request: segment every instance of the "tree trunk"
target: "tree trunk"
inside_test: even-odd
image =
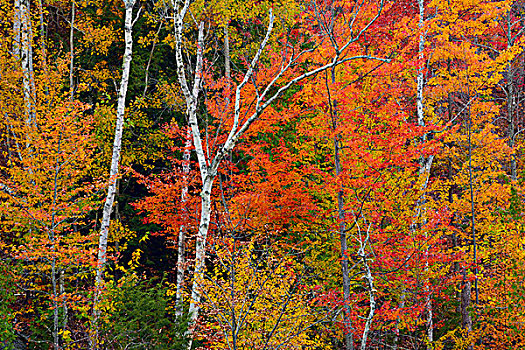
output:
[[[176,316],[181,317],[183,313],[183,301],[182,294],[184,286],[184,278],[186,266],[185,257],[185,243],[187,230],[186,225],[188,217],[188,212],[186,206],[188,191],[188,181],[190,169],[190,160],[192,139],[191,130],[188,128],[186,136],[185,146],[183,156],[183,174],[181,196],[182,217],[183,223],[179,229],[179,235],[177,244],[178,246],[177,276],[176,297]]]
[[[510,62],[507,65],[507,95],[506,104],[507,114],[509,126],[508,129],[508,144],[511,149],[515,151],[514,142],[516,131],[516,123],[514,115],[515,113],[514,102],[515,98],[514,93],[513,79],[513,75],[512,68]],[[517,168],[516,155],[512,153],[510,164],[510,173],[512,181],[517,181]]]
[[[51,248],[52,253],[51,266],[51,279],[53,294],[53,327],[52,331],[53,341],[53,348],[56,350],[60,349],[59,322],[59,312],[58,297],[62,296],[57,287],[57,270],[55,252],[56,232],[55,234],[56,226],[55,220],[56,218],[56,205],[59,191],[58,187],[58,183],[60,176],[61,165],[59,161],[58,155],[60,155],[61,151],[62,132],[60,132],[57,148],[57,155],[54,178],[53,199],[52,205],[53,211],[51,217],[51,224],[48,230],[48,238],[52,245]]]
[[[345,350],[354,350],[353,330],[350,316],[351,312],[351,307],[349,303],[350,297],[349,260],[348,262],[348,250],[346,230],[346,222],[344,204],[344,189],[341,185],[337,193],[337,208],[339,228],[339,233],[341,261],[341,268],[343,288],[343,332],[344,336]],[[338,122],[337,99],[332,100],[330,89],[327,82],[327,88],[332,124],[332,131],[335,133],[333,141],[334,149],[334,156],[335,178],[340,179],[342,171],[340,156],[341,152],[339,138],[341,137],[336,131],[338,127]],[[333,67],[331,73],[331,83],[335,85],[335,67]],[[354,218],[356,221],[358,218]]]
[[[367,282],[367,286],[369,294],[369,305],[370,309],[366,319],[365,326],[362,334],[361,345],[360,350],[366,350],[368,337],[371,329],[371,325],[373,320],[376,309],[375,290],[372,273],[369,265],[367,259],[365,252],[366,244],[366,240],[365,243],[361,250],[361,258],[363,262],[365,270],[364,278],[365,278]]]
[[[98,319],[101,313],[98,309],[98,305],[102,284],[104,270],[107,258],[107,244],[110,221],[110,216],[112,211],[116,190],[116,183],[119,167],[123,127],[126,97],[130,68],[132,57],[132,36],[133,12],[134,0],[125,1],[125,50],[123,58],[123,69],[118,98],[117,113],[114,142],[107,194],[104,206],[99,241],[97,268],[95,282],[95,290],[93,310],[94,315],[93,322],[94,339],[91,340],[91,349],[98,349]]]
[[[62,320],[62,329],[64,332],[67,328],[68,318],[68,309],[66,299],[64,293],[65,295],[65,280],[64,271],[62,268],[59,273],[59,290],[60,294],[63,299],[62,304],[63,315]]]
[[[53,294],[53,326],[52,330],[53,342],[53,349],[57,350],[60,349],[59,338],[59,306],[57,300],[58,296],[57,283],[56,272],[57,274],[56,263],[56,258],[53,256],[51,266],[51,278]],[[54,238],[52,242],[53,246],[54,244]],[[52,251],[54,252],[54,246]]]
[[[510,148],[514,151],[516,132],[516,120],[514,117],[516,111],[515,107],[516,103],[514,87],[514,79],[511,62],[507,62],[506,91],[507,96],[506,103],[507,115],[509,124],[508,133],[508,143]],[[507,51],[511,49],[514,43],[512,29],[513,25],[511,15],[512,7],[507,11],[505,27],[506,26]],[[510,173],[512,181],[517,181],[517,166],[516,155],[512,153],[510,164]]]
[[[30,3],[29,0],[14,0],[14,20],[13,29],[14,33],[13,48],[13,57],[21,62],[23,91],[25,110],[25,120],[27,125],[31,124],[34,119],[34,80],[32,40],[33,39],[31,21]]]
[[[13,42],[13,46],[12,53],[15,60],[20,60],[21,44],[21,5],[20,0],[14,0],[14,8],[13,31],[14,35]]]
[[[461,304],[460,302],[462,321],[462,327],[470,334],[472,331],[472,321],[469,310],[471,299],[471,282],[468,280],[466,280],[466,272],[464,269],[463,274],[463,287],[461,291]]]
[[[200,284],[204,276],[204,267],[206,252],[206,244],[211,214],[211,191],[215,177],[215,174],[211,174],[205,178],[205,179],[201,193],[201,211],[199,229],[196,241],[196,249],[195,258],[194,277],[191,294],[190,306],[189,307],[190,320],[189,327],[195,327],[199,315],[200,307]],[[192,341],[191,338],[187,349],[191,349]],[[189,332],[194,332],[191,328]]]
[[[231,78],[231,68],[230,49],[229,40],[228,23],[226,23],[224,29],[224,46],[225,66],[225,76],[228,81],[228,87],[231,86],[229,82]]]
[[[74,27],[76,11],[75,5],[75,1],[73,1],[72,4],[71,22],[70,33],[70,70],[69,74],[70,92],[70,100],[73,101],[74,93],[74,38]]]
[[[471,210],[471,233],[473,249],[474,274],[475,304],[478,305],[479,301],[478,283],[477,274],[477,247],[475,225],[475,210],[474,199],[473,182],[472,159],[472,144],[471,140],[472,130],[472,121],[470,105],[469,103],[468,110],[468,115],[469,119],[468,124],[468,159],[469,179]],[[472,321],[468,310],[471,300],[471,284],[469,280],[465,285],[462,296],[462,303],[463,305],[462,312],[465,322],[466,328],[470,334],[472,331]],[[473,350],[473,345],[470,345],[468,349]]]
[[[350,297],[350,286],[349,271],[348,252],[344,204],[344,192],[342,188],[339,188],[337,196],[338,217],[339,225],[339,232],[341,256],[341,268],[343,280],[344,315],[343,313],[344,321],[344,326],[345,350],[354,350],[354,344],[352,330],[352,325],[350,317],[351,311],[351,307],[349,303]],[[334,138],[334,158],[336,174],[336,177],[339,178],[341,174],[340,153],[339,142],[336,135]]]
[[[33,58],[32,41],[33,37],[31,21],[30,3],[29,0],[21,0],[20,5],[20,12],[21,26],[20,37],[21,47],[20,56],[23,75],[23,92],[25,105],[26,121],[28,125],[34,122],[35,115],[34,104],[35,94],[34,79]]]
[[[461,306],[462,324],[463,328],[467,330],[470,333],[472,330],[472,322],[470,314],[468,309],[470,305],[471,297],[470,298],[471,288],[471,281],[465,281],[461,293]]]
[[[419,28],[420,32],[419,37],[418,54],[419,64],[417,78],[417,114],[419,126],[425,126],[424,101],[424,48],[425,44],[424,21],[425,12],[424,5],[424,0],[418,0],[419,14]],[[426,222],[425,207],[426,198],[425,193],[430,175],[431,166],[433,161],[433,156],[425,157],[421,155],[419,173],[423,178],[423,182],[420,188],[422,192],[421,197],[418,201],[416,208],[416,224],[419,220],[422,223],[418,226],[423,230]],[[427,315],[426,325],[427,327],[428,349],[432,348],[433,336],[433,319],[432,300],[430,288],[430,280],[425,281],[425,293],[426,291],[425,307]],[[428,254],[429,256],[428,247],[425,250],[425,271],[428,272],[429,268]],[[421,139],[422,144],[427,141],[427,134],[424,134]],[[425,237],[428,241],[428,235],[425,230]]]

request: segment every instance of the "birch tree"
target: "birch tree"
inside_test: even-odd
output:
[[[202,137],[200,109],[205,71],[204,59],[205,45],[205,21],[193,18],[196,22],[197,38],[194,62],[190,64],[184,60],[186,56],[185,19],[190,9],[190,0],[178,1],[171,0],[174,11],[173,19],[175,42],[175,54],[177,69],[177,79],[184,98],[188,122],[191,129],[195,151],[200,172],[201,188],[201,203],[199,223],[195,249],[195,259],[189,307],[190,318],[189,331],[190,337],[199,316],[201,295],[200,284],[204,277],[204,267],[206,256],[206,244],[210,227],[211,205],[211,193],[222,161],[235,147],[243,135],[268,107],[286,91],[301,81],[347,61],[359,59],[372,59],[387,60],[351,51],[351,45],[359,40],[381,14],[384,2],[372,3],[355,1],[355,6],[348,6],[348,20],[344,21],[345,35],[337,35],[334,30],[335,18],[329,23],[317,4],[311,4],[314,13],[317,35],[331,44],[332,52],[325,63],[302,72],[293,74],[292,69],[317,47],[302,49],[294,44],[288,36],[280,46],[280,59],[271,77],[261,84],[257,79],[257,75],[263,67],[262,58],[266,51],[275,27],[275,14],[269,9],[268,22],[264,36],[257,50],[238,77],[239,81],[236,85],[232,98],[233,110],[229,116],[231,123],[224,141],[219,144],[215,152],[211,154]],[[356,23],[363,20],[361,16],[367,6],[373,7],[375,12],[370,19],[358,27]],[[248,88],[253,89],[255,95],[252,101],[247,101],[245,96]]]
[[[506,69],[506,80],[499,85],[505,95],[506,116],[503,117],[508,124],[507,136],[508,140],[508,144],[516,153],[516,139],[523,130],[522,121],[520,124],[520,115],[521,111],[519,107],[523,102],[524,98],[523,93],[523,86],[517,83],[523,79],[523,66],[516,67],[515,60],[509,60]],[[516,2],[511,5],[509,10],[502,16],[501,25],[506,43],[506,51],[511,50],[522,37],[525,30],[525,26],[523,26],[522,19],[517,15],[522,9],[522,4]],[[512,181],[517,181],[517,155],[513,154],[510,161],[510,176]]]
[[[371,329],[372,322],[376,311],[376,304],[374,280],[369,261],[372,260],[369,256],[374,254],[367,254],[367,246],[373,252],[370,241],[370,237],[372,226],[372,222],[369,222],[363,215],[362,219],[364,227],[361,227],[357,218],[355,219],[354,223],[357,230],[357,241],[359,246],[357,254],[363,266],[363,277],[366,282],[366,286],[369,296],[369,310],[365,319],[365,323],[361,338],[360,350],[366,350],[367,342]]]
[[[425,54],[424,56],[425,40],[425,31],[424,27],[425,21],[425,11],[424,0],[418,0],[419,15],[418,22],[419,33],[418,56],[419,64],[417,76],[417,94],[416,101],[417,119],[419,127],[425,127],[426,124],[424,110],[424,65]],[[425,194],[427,187],[434,155],[420,157],[419,174],[423,182],[420,188],[422,194],[416,205],[416,221],[421,221],[421,227],[424,231],[424,225],[426,221],[425,214]],[[426,300],[427,322],[427,335],[429,344],[433,342],[433,322],[432,299],[430,292],[429,280],[425,286],[427,295]],[[425,267],[428,272],[428,246],[424,253],[426,258]],[[423,134],[421,138],[421,143],[425,143],[428,138],[428,134]],[[428,235],[424,234],[428,242]]]
[[[29,0],[15,0],[14,9],[14,22],[13,27],[14,31],[13,50],[13,57],[21,63],[22,73],[23,93],[25,105],[26,122],[29,124],[34,120],[34,105],[35,93],[33,59],[33,47],[32,43],[33,39],[30,4]]]
[[[93,325],[94,339],[91,339],[91,348],[98,348],[97,339],[97,324],[100,313],[98,309],[98,303],[102,285],[104,270],[107,259],[107,248],[110,220],[117,188],[117,177],[118,177],[124,121],[125,107],[132,56],[132,28],[134,23],[140,14],[140,9],[134,21],[133,19],[133,8],[136,0],[125,0],[125,19],[124,23],[125,47],[123,62],[122,76],[118,93],[117,110],[117,114],[110,171],[109,175],[107,193],[103,209],[103,214],[99,239],[97,266],[95,281],[95,292],[93,310]]]
[[[182,187],[180,200],[183,213],[182,217],[183,221],[179,228],[179,233],[177,245],[178,250],[176,271],[177,269],[176,299],[175,304],[177,317],[181,317],[183,313],[183,293],[186,265],[185,253],[186,245],[188,210],[186,204],[188,196],[188,183],[190,171],[190,162],[192,138],[191,130],[189,128],[186,132],[183,156],[183,170]]]

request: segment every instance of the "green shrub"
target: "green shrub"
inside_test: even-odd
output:
[[[187,328],[187,319],[179,319],[175,316],[173,303],[167,293],[168,289],[162,281],[139,281],[135,275],[125,277],[118,286],[109,290],[107,297],[112,307],[108,307],[101,328],[101,334],[105,349],[146,349],[151,350],[160,349],[185,349],[186,340],[184,336]]]

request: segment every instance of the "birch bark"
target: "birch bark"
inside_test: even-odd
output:
[[[57,259],[53,253],[51,261],[51,279],[53,294],[53,328],[52,332],[53,340],[53,349],[58,350],[60,349],[59,320],[59,307],[58,302],[59,296],[62,296],[57,287],[57,266]],[[55,167],[53,187],[53,196],[51,222],[50,228],[48,230],[48,238],[52,245],[51,251],[55,254],[55,242],[56,236],[55,231],[57,227],[56,218],[57,213],[56,208],[58,193],[59,189],[58,182],[59,182],[61,165],[58,156],[57,157]],[[57,147],[57,155],[61,153],[62,135],[62,131],[59,136]]]
[[[182,48],[183,21],[189,7],[189,0],[183,4],[179,12],[174,15],[175,41],[177,72],[179,83],[183,91],[186,103],[186,110],[192,135],[200,171],[202,184],[201,199],[201,211],[200,222],[196,242],[194,276],[194,280],[191,295],[189,311],[190,317],[190,321],[188,334],[191,338],[194,326],[198,317],[200,297],[198,285],[203,273],[203,269],[205,258],[205,246],[210,219],[211,201],[211,190],[215,174],[209,175],[210,170],[207,164],[201,139],[197,116],[197,109],[198,99],[201,88],[201,83],[203,60],[204,23],[200,22],[198,29],[197,58],[195,67],[195,75],[192,92],[189,90],[186,79]],[[178,267],[178,275],[183,272],[179,269],[183,267]],[[187,349],[191,349],[191,339]],[[184,241],[179,238],[179,244]],[[179,258],[183,258],[183,253]],[[173,3],[174,7],[177,5]]]
[[[184,286],[185,264],[185,249],[187,229],[184,224],[179,228],[178,247],[177,277],[176,296],[176,316],[182,316],[183,304],[182,292]],[[183,155],[183,184],[181,194],[181,203],[183,214],[183,220],[187,220],[187,210],[184,206],[187,200],[188,188],[188,184],[187,183],[190,170],[190,149],[192,142],[192,129],[188,129],[186,137],[185,147]],[[229,41],[227,25],[224,29],[224,44],[225,66],[225,74],[228,81],[228,88],[231,75],[230,70]],[[199,26],[199,39],[200,45],[204,45],[201,39],[203,34]],[[193,90],[196,91],[200,91],[200,86]],[[190,98],[187,103],[191,104],[193,102]],[[195,296],[192,289],[192,297]],[[227,97],[227,101],[229,104],[229,97]],[[195,312],[195,307],[192,311]]]
[[[35,115],[34,104],[34,93],[35,89],[34,82],[33,56],[32,41],[33,38],[31,20],[30,4],[29,0],[21,0],[20,3],[20,45],[21,43],[20,57],[23,75],[23,88],[25,107],[26,119],[26,123],[29,124],[33,123]]]
[[[16,60],[20,60],[21,42],[21,23],[22,19],[21,18],[21,7],[20,0],[14,0],[14,8],[13,31],[14,35],[13,42],[13,56]]]
[[[31,16],[29,4],[29,0],[15,0],[14,5],[14,20],[13,29],[14,33],[13,48],[13,56],[15,60],[19,61],[22,72],[22,86],[24,102],[24,120],[27,127],[31,127],[35,119],[34,96],[35,90],[33,76],[33,59],[32,40],[33,38],[31,26]],[[20,161],[23,161],[21,147],[15,137],[14,138],[18,157]],[[31,144],[30,135],[26,133],[26,142],[25,147],[29,148]],[[2,190],[10,192],[8,187],[2,184]],[[6,112],[5,117],[9,124],[9,117]],[[15,136],[13,130],[8,126],[10,132]],[[26,169],[31,173],[31,168]]]
[[[176,301],[176,316],[181,317],[183,313],[183,299],[182,295],[184,286],[185,271],[186,267],[185,254],[186,239],[187,231],[186,224],[188,217],[188,212],[186,207],[186,203],[188,194],[188,181],[190,169],[190,161],[192,138],[191,130],[189,128],[187,131],[183,156],[183,173],[181,197],[182,218],[184,223],[179,227],[179,235],[177,244],[178,246],[177,269]]]
[[[124,2],[125,6],[125,50],[123,58],[123,69],[118,98],[117,113],[115,132],[107,194],[103,210],[103,215],[100,232],[96,275],[95,280],[95,292],[93,309],[94,317],[93,325],[94,327],[94,338],[91,342],[92,349],[97,349],[98,326],[97,324],[100,313],[98,309],[98,305],[106,260],[108,234],[111,214],[115,197],[120,158],[122,136],[124,120],[125,106],[132,55],[132,45],[133,7],[136,0],[128,0]]]
[[[508,61],[506,69],[506,84],[504,90],[506,94],[506,107],[509,126],[508,127],[508,144],[511,149],[515,151],[515,140],[517,134],[521,132],[518,125],[518,118],[519,108],[517,108],[521,101],[521,89],[517,86],[515,86],[515,81],[516,79],[511,61]],[[513,4],[506,15],[504,26],[505,26],[505,33],[507,44],[507,50],[510,50],[514,45],[516,40],[523,32],[525,28],[521,28],[517,33],[513,27],[517,23],[512,21],[511,14],[514,8]],[[510,175],[512,181],[517,181],[517,162],[516,153],[514,152],[510,161]]]
[[[14,14],[13,29],[14,33],[13,44],[13,57],[21,62],[23,91],[25,110],[25,120],[28,125],[34,120],[34,79],[32,40],[33,39],[31,21],[30,3],[29,0],[14,0]]]
[[[370,242],[370,236],[371,222],[366,231],[366,235],[364,239],[359,239],[360,246],[358,251],[358,255],[361,259],[364,269],[364,278],[366,282],[369,295],[369,312],[367,316],[361,339],[361,350],[366,350],[368,336],[370,332],[372,323],[376,309],[375,291],[374,282],[373,276],[368,262],[368,258],[366,252],[366,247]],[[360,231],[359,225],[358,230]],[[361,233],[359,236],[361,237]]]
[[[71,14],[70,41],[70,70],[69,74],[70,94],[70,100],[73,101],[74,93],[74,38],[74,32],[75,18],[76,12],[75,1],[73,1],[72,4]]]
[[[419,38],[418,53],[419,65],[417,77],[417,114],[419,126],[425,126],[424,101],[424,50],[426,38],[425,39],[424,25],[425,17],[424,0],[418,0],[419,16],[419,21],[418,25],[420,33]],[[430,174],[431,167],[433,160],[433,154],[427,157],[421,156],[420,160],[419,175],[423,178],[423,182],[420,188],[422,192],[421,196],[416,205],[416,222],[420,220],[422,229],[425,230],[425,237],[428,242],[428,235],[424,227],[426,220],[425,213],[425,206],[426,198],[425,194]],[[427,320],[426,324],[427,328],[428,345],[428,349],[432,348],[433,336],[433,313],[432,300],[429,283],[428,279],[425,283],[426,298],[425,305],[427,313]],[[429,259],[428,245],[425,251],[425,271],[428,272],[429,268],[428,258]],[[427,133],[422,136],[422,143],[427,142]]]

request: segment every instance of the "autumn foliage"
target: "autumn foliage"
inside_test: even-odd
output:
[[[525,72],[523,2],[507,0],[302,0],[64,1],[0,1],[0,348],[15,349],[459,349],[520,349],[524,347],[525,287],[523,152]],[[108,237],[100,240],[102,221],[109,217]],[[124,131],[114,140],[117,114]],[[110,166],[117,165],[118,173],[111,177]]]

